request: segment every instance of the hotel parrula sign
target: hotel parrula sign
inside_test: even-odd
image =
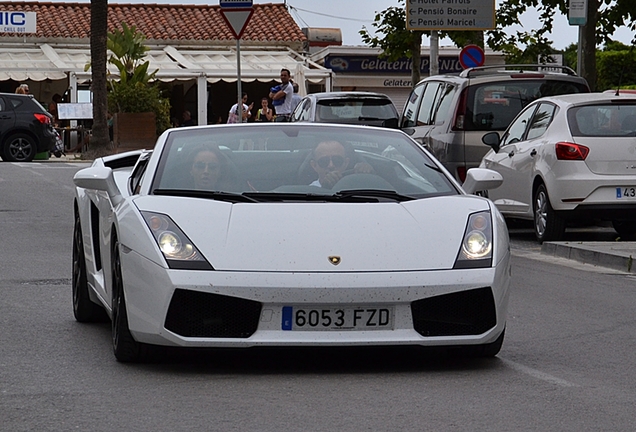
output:
[[[410,30],[487,30],[495,28],[495,0],[406,0],[406,27]]]

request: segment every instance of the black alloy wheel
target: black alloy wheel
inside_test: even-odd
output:
[[[565,233],[565,220],[555,212],[550,203],[548,194],[545,185],[540,184],[535,192],[533,202],[534,224],[535,237],[540,244],[546,241],[557,241],[562,239]]]
[[[81,227],[80,217],[76,214],[73,238],[72,257],[72,280],[73,310],[75,318],[78,322],[104,322],[108,317],[104,309],[99,305],[90,300],[89,291],[87,280],[87,271]]]
[[[120,247],[116,235],[113,234],[111,245],[112,299],[112,341],[114,354],[117,360],[121,362],[142,362],[146,360],[148,356],[149,349],[147,345],[136,341],[129,330],[127,313],[121,267],[120,252]]]
[[[35,141],[28,135],[21,133],[17,133],[7,138],[3,148],[3,160],[11,162],[29,162],[34,159],[37,150]]]

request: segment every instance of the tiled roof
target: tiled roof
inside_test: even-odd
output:
[[[218,5],[131,4],[130,4],[109,4],[108,31],[121,27],[121,22],[125,22],[130,26],[134,25],[150,40],[181,41],[234,41],[234,37],[223,19]],[[0,11],[21,11],[37,13],[37,34],[26,37],[88,39],[90,32],[90,3],[21,2],[17,1],[0,1]],[[295,42],[307,40],[304,35],[283,4],[253,4],[254,12],[241,39],[247,41],[276,42]],[[23,35],[0,33],[0,36],[12,36],[23,38]]]

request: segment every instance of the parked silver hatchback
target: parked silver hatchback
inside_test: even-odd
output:
[[[567,67],[550,65],[547,71],[545,65],[495,65],[467,69],[456,75],[440,75],[428,77],[419,82],[409,96],[400,120],[400,127],[433,153],[440,161],[459,181],[464,182],[468,168],[478,167],[482,158],[487,151],[480,138],[489,131],[503,131],[522,109],[531,102],[541,97],[590,91],[586,80]]]

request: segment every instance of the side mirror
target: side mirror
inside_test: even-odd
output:
[[[415,133],[415,129],[413,128],[410,127],[402,129],[403,132],[410,136],[411,136]]]
[[[489,132],[482,136],[482,142],[492,148],[496,152],[498,152],[500,147],[500,138],[498,133],[496,132]]]
[[[494,189],[500,186],[503,182],[503,178],[501,174],[493,170],[482,168],[473,168],[468,170],[465,181],[462,186],[465,191],[469,194],[473,194],[478,191]]]
[[[124,200],[121,193],[114,180],[112,169],[105,167],[91,167],[80,170],[76,173],[73,179],[75,185],[82,188],[103,191],[108,194],[113,205],[116,206]]]

